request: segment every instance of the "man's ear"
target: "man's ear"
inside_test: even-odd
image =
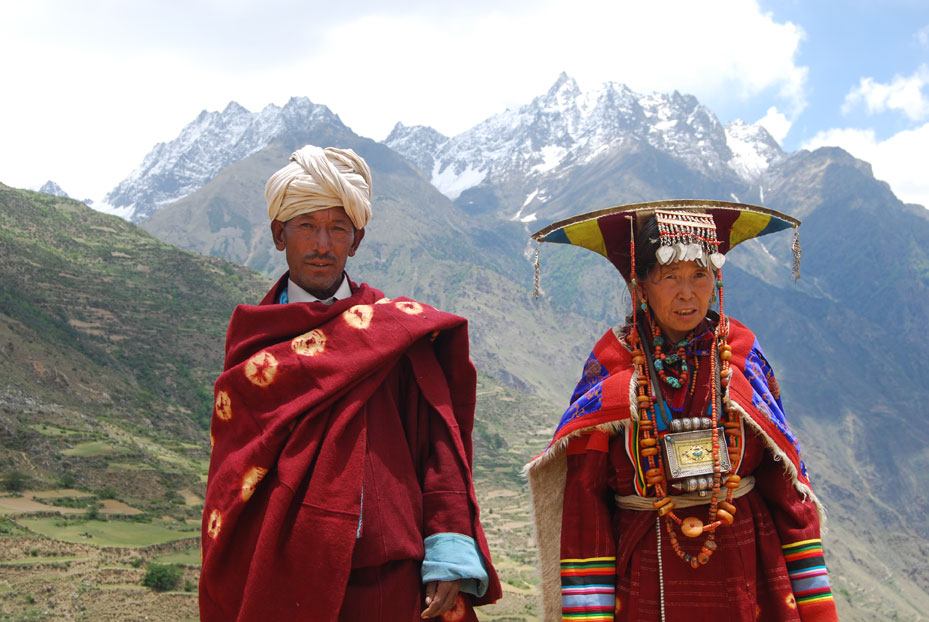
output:
[[[275,246],[278,251],[282,251],[285,250],[286,246],[285,223],[275,219],[270,222],[271,231]]]
[[[356,229],[353,242],[349,250],[348,256],[353,257],[365,234],[365,228],[360,229]]]

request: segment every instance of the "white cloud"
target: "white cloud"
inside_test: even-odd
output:
[[[929,160],[929,122],[919,127],[900,132],[883,141],[877,139],[873,130],[867,129],[833,129],[820,132],[802,147],[810,150],[824,146],[839,146],[857,158],[869,162],[876,177],[889,183],[896,196],[905,202],[914,203],[929,207],[929,179],[926,175],[926,164]]]
[[[807,70],[795,61],[803,31],[792,23],[778,23],[753,0],[618,2],[611,0],[542,0],[533,4],[512,0],[477,0],[467,3],[436,3],[424,0],[360,0],[349,5],[337,3],[320,12],[317,3],[276,0],[195,1],[35,0],[7,13],[0,45],[5,84],[16,84],[16,96],[0,98],[0,181],[17,185],[39,185],[51,177],[73,196],[98,199],[132,169],[158,141],[170,140],[203,109],[220,110],[232,99],[253,111],[300,94],[329,107],[359,134],[382,140],[396,121],[430,125],[447,134],[455,134],[510,106],[517,106],[546,91],[563,69],[587,90],[607,81],[623,82],[639,92],[676,90],[693,94],[715,111],[766,93],[791,119],[804,108]]]
[[[606,81],[623,82],[638,91],[679,91],[696,95],[707,106],[744,100],[763,92],[777,93],[783,105],[794,114],[805,106],[806,69],[794,62],[802,31],[792,24],[777,24],[752,1],[736,0],[708,3],[674,0],[658,3],[636,3],[593,0],[550,0],[520,12],[492,11],[453,23],[436,21],[429,16],[396,18],[381,13],[345,23],[330,31],[327,49],[338,49],[338,63],[326,66],[314,57],[305,64],[323,72],[319,84],[325,91],[324,99],[357,131],[381,138],[396,120],[430,125],[447,134],[456,134],[508,106],[523,104],[549,87],[562,69],[577,80],[583,88],[592,88]],[[359,68],[359,79],[351,84],[337,78],[346,66]],[[365,46],[338,46],[345,41],[365,41]],[[371,110],[370,97],[377,97],[378,110]]]
[[[896,75],[889,84],[877,82],[871,77],[861,78],[858,86],[852,89],[846,96],[842,109],[843,114],[847,114],[863,104],[869,114],[878,114],[889,110],[902,112],[911,120],[921,120],[929,116],[929,93],[924,93],[923,89],[929,84],[929,66],[923,64],[909,77]]]
[[[773,106],[766,111],[765,116],[755,123],[765,128],[778,143],[781,143],[788,133],[793,123],[788,119],[786,115],[778,111],[777,107]]]
[[[929,24],[919,29],[915,34],[915,39],[918,45],[924,47],[929,48]]]

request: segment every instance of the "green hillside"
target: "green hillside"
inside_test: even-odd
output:
[[[211,412],[211,382],[221,369],[225,326],[234,304],[258,297],[267,284],[252,272],[217,259],[201,257],[163,243],[118,218],[98,213],[77,201],[0,186],[0,474],[30,488],[46,488],[60,483],[117,497],[151,515],[166,513],[181,521],[196,517],[197,512],[177,502],[184,490],[200,495],[208,456],[207,429]]]

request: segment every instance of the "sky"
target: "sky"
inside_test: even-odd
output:
[[[866,161],[903,201],[929,205],[929,0],[663,0],[657,3],[626,0],[471,0],[463,2],[424,0],[356,0],[350,3],[307,0],[0,0],[0,77],[4,86],[0,104],[0,183],[33,189],[52,179],[73,197],[98,201],[138,166],[156,143],[170,141],[203,110],[222,110],[232,100],[253,111],[300,95],[327,106],[358,134],[382,141],[396,123],[430,126],[451,137],[508,108],[517,108],[547,91],[563,70],[587,90],[609,81],[623,83],[638,93],[677,91],[697,96],[723,123],[737,119],[764,125],[788,152],[833,144]]]

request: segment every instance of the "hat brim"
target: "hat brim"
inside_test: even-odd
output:
[[[631,277],[630,241],[633,225],[637,228],[640,222],[657,210],[681,210],[707,213],[714,219],[720,244],[718,252],[725,253],[743,241],[791,228],[799,227],[800,221],[788,215],[766,208],[749,204],[712,200],[666,200],[613,207],[576,216],[554,223],[531,235],[532,239],[542,242],[570,244],[591,250],[607,258],[620,272],[628,283]]]

